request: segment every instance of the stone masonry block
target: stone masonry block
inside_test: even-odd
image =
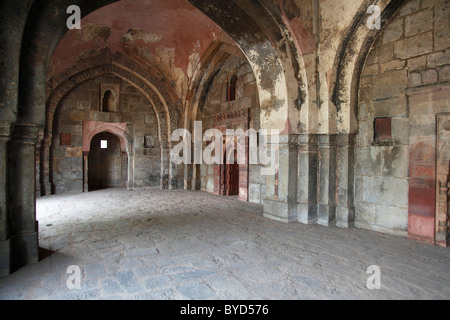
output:
[[[391,60],[393,61],[384,62],[380,64],[380,72],[383,73],[389,71],[395,70],[399,70],[404,68],[406,64],[406,61],[398,60]]]
[[[427,9],[405,17],[405,37],[409,37],[414,35],[432,30],[433,26],[433,10]]]
[[[377,206],[376,211],[376,224],[385,228],[402,231],[407,231],[408,227],[408,208],[400,208],[389,206]]]
[[[398,16],[404,16],[415,12],[419,10],[420,10],[420,6],[421,2],[420,0],[414,0],[406,2],[406,4],[401,7],[398,13]]]
[[[440,52],[432,54],[428,56],[427,57],[427,67],[430,68],[434,68],[445,65],[450,64],[450,49],[444,52]]]
[[[397,71],[388,72],[377,76],[373,78],[373,100],[379,101],[383,99],[391,98],[403,95],[408,81],[407,74],[406,70],[395,70]]]
[[[435,48],[436,51],[443,50],[450,48],[450,25],[449,21],[450,13],[450,4],[447,0],[444,5],[442,4],[435,7],[435,24],[434,28]]]
[[[385,44],[396,41],[402,38],[403,36],[403,27],[404,21],[403,19],[399,19],[395,21],[394,21],[388,25],[384,31],[383,36],[383,44]]]
[[[249,184],[249,202],[256,203],[260,203],[261,201],[261,185],[259,184],[255,184],[251,183],[253,184]]]
[[[400,96],[390,99],[386,100],[374,101],[373,104],[373,117],[398,117],[407,116],[407,101],[406,96]]]
[[[406,59],[418,56],[429,53],[433,52],[433,36],[432,32],[426,32],[397,42],[395,45],[394,53],[396,57],[402,59]]]

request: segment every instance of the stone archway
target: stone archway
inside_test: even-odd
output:
[[[126,152],[121,152],[120,139],[114,134],[107,132],[101,132],[93,137],[91,141],[91,145],[88,157],[87,166],[83,169],[88,172],[83,175],[88,178],[83,184],[88,186],[88,192],[107,188],[124,187],[128,184],[128,157]]]
[[[64,97],[72,91],[79,84],[101,76],[111,74],[129,83],[139,91],[150,103],[157,117],[158,136],[161,147],[161,176],[160,187],[165,188],[170,188],[176,185],[177,168],[170,165],[170,153],[171,143],[169,139],[172,128],[176,127],[178,120],[175,114],[180,113],[180,104],[175,100],[173,92],[165,85],[167,81],[155,70],[146,71],[139,65],[120,54],[112,54],[108,51],[104,51],[100,55],[80,61],[77,66],[68,70],[64,73],[56,76],[49,80],[46,88],[47,104],[47,122],[44,137],[41,148],[41,188],[45,194],[50,194],[51,187],[49,163],[55,113]]]
[[[128,125],[126,123],[118,124],[88,121],[83,123],[83,192],[89,192],[89,167],[90,169],[89,157],[91,149],[91,143],[94,137],[101,133],[106,132],[115,136],[119,139],[120,145],[120,150],[123,156],[127,156],[127,180],[126,185],[129,190],[134,189],[134,162],[133,141],[132,137],[127,133],[128,129],[127,130]]]
[[[23,167],[30,171],[28,175],[34,179],[36,148],[39,132],[46,124],[46,101],[45,86],[50,57],[58,43],[66,31],[67,7],[75,4],[81,7],[83,16],[116,1],[108,0],[63,0],[33,1],[26,2],[26,22],[18,20],[21,38],[21,47],[11,57],[15,64],[11,69],[15,69],[20,77],[14,109],[14,118],[16,123],[12,137],[15,150],[11,156],[17,163],[8,168],[11,175],[10,190],[23,190],[24,195],[11,200],[8,207],[9,216],[21,221],[24,227],[13,232],[20,241],[12,251],[26,256],[17,265],[25,265],[35,260],[36,242],[26,242],[31,233],[35,238],[38,232],[35,219],[35,190],[29,190],[29,185],[34,185],[30,178],[22,177]],[[282,129],[285,124],[290,124],[294,130],[286,132],[288,136],[297,131],[300,109],[308,105],[307,81],[301,72],[303,61],[287,28],[284,24],[275,3],[268,1],[204,1],[190,0],[189,2],[202,11],[225,30],[239,45],[250,62],[256,76],[261,103],[263,126],[269,129]],[[289,145],[288,138],[283,140],[283,160],[286,165],[279,174],[280,194],[275,197],[269,191],[267,203],[271,202],[270,213],[284,221],[294,221],[296,204],[287,200],[296,198],[296,181],[291,182],[288,177],[297,177],[298,172],[296,158],[288,155],[298,150]],[[175,111],[170,108],[164,114],[166,121],[161,120],[160,125],[161,135],[170,133]],[[170,142],[162,146],[162,162],[170,168],[164,172],[169,178],[174,176],[169,156]],[[120,74],[130,71],[113,62],[99,67],[107,72]],[[140,74],[135,86],[143,88],[140,84],[148,80]],[[269,188],[275,189],[275,179],[271,177]],[[89,77],[90,72],[99,70],[84,70],[83,76]],[[229,19],[228,11],[232,12],[237,19]],[[72,76],[64,85],[71,87]],[[9,27],[9,20],[2,25],[5,29]],[[50,160],[44,154],[44,163]]]
[[[356,132],[358,127],[356,116],[357,112],[359,81],[367,57],[373,44],[377,37],[379,30],[372,30],[367,27],[367,9],[371,5],[375,4],[380,8],[382,27],[386,26],[389,21],[406,0],[396,1],[388,0],[378,1],[368,0],[363,3],[359,9],[352,23],[351,29],[346,38],[342,43],[338,51],[334,64],[334,69],[333,77],[336,81],[333,90],[332,101],[336,107],[338,113],[336,118],[338,132],[344,134],[352,134]]]

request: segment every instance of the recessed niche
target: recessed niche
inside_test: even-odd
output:
[[[392,137],[392,119],[390,118],[376,118],[374,121],[374,142],[377,144],[389,144],[393,142]]]
[[[71,146],[72,142],[71,141],[71,134],[67,134],[63,133],[61,134],[60,135],[60,145],[63,146]]]
[[[236,99],[236,93],[237,83],[238,79],[236,75],[233,75],[230,79],[228,83],[227,90],[227,101],[235,101]]]
[[[120,86],[118,85],[102,84],[101,87],[100,94],[101,92],[100,101],[101,105],[100,106],[100,111],[103,112],[107,112],[114,113],[118,112],[119,99]]]

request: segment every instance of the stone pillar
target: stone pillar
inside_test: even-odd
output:
[[[128,156],[128,172],[127,189],[130,190],[134,190],[135,186],[134,172],[134,150],[132,145],[130,144],[128,148],[127,154]]]
[[[160,187],[162,190],[165,189],[169,189],[169,185],[170,179],[169,174],[171,162],[170,157],[170,150],[169,146],[161,146],[161,174]]]
[[[299,144],[298,155],[299,158],[298,163],[298,222],[305,224],[313,224],[317,223],[318,215],[317,210],[318,196],[317,192],[318,190],[317,186],[318,178],[318,139],[317,135],[300,135],[298,140]]]
[[[35,173],[36,177],[35,181],[36,185],[35,187],[37,197],[40,197],[44,195],[43,192],[41,185],[41,167],[42,163],[41,162],[41,158],[42,144],[44,136],[44,132],[41,128],[38,133],[38,138],[36,146],[36,162],[35,167],[36,165]]]
[[[13,137],[9,146],[9,174],[8,183],[10,196],[9,209],[9,221],[11,236],[11,266],[14,271],[24,266],[38,262],[38,224],[36,220],[36,200],[35,187],[36,145],[39,131],[38,127],[32,125],[16,124],[13,131]]]
[[[178,188],[178,166],[176,163],[172,163],[172,161],[170,161],[169,164],[169,190],[177,190]]]
[[[190,164],[184,164],[184,189],[187,190],[192,190],[193,183],[193,179],[192,177],[193,175],[194,165]]]
[[[266,189],[266,194],[264,200],[264,216],[271,219],[287,223],[297,222],[297,185],[298,163],[298,136],[294,135],[281,135],[279,146],[279,169],[278,174],[267,176]],[[270,151],[272,145],[267,144]]]
[[[89,190],[89,152],[83,152],[83,192],[88,194]]]
[[[40,172],[41,178],[41,196],[47,195],[51,195],[52,190],[51,186],[50,175],[50,163],[51,159],[50,156],[50,152],[52,137],[52,133],[45,133],[45,134],[41,144],[41,174]]]
[[[354,155],[355,135],[342,134],[337,136],[338,157],[337,172],[338,179],[337,186],[337,197],[336,220],[337,227],[349,228],[354,226],[355,209],[354,200],[354,190],[355,168]]]
[[[337,162],[337,158],[336,135],[319,135],[318,145],[319,151],[319,176],[318,215],[318,224],[326,226],[336,226],[336,182]]]
[[[3,165],[0,165],[0,277],[8,275],[11,269],[10,264],[11,264],[9,231],[8,218],[8,145],[11,133],[11,124],[2,122],[0,125],[0,163]]]
[[[201,190],[201,165],[199,165],[197,164],[193,166],[193,170],[192,185],[192,190],[197,191]]]
[[[437,193],[438,198],[438,202],[439,209],[437,220],[436,245],[443,247],[448,247],[450,243],[449,228],[449,222],[448,215],[450,208],[450,182],[442,183],[442,181],[438,181],[439,185],[439,189]],[[448,180],[448,174],[447,176],[447,182]],[[445,201],[439,201],[440,199]]]

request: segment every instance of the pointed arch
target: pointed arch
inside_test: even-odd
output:
[[[54,77],[48,81],[46,92],[47,99],[46,108],[47,120],[41,154],[41,180],[47,195],[51,189],[50,180],[50,170],[49,163],[55,113],[63,98],[79,85],[87,81],[106,75],[113,75],[129,83],[141,93],[148,100],[156,115],[159,141],[161,146],[161,187],[168,185],[176,174],[176,168],[170,165],[170,132],[177,124],[181,106],[170,86],[165,85],[169,83],[155,70],[145,70],[136,63],[119,53],[112,55],[108,50],[99,55],[83,60],[65,72]]]
[[[335,59],[334,68],[334,74],[335,84],[332,96],[332,100],[336,107],[338,112],[337,121],[338,132],[344,134],[352,134],[356,133],[358,126],[356,116],[356,112],[358,96],[359,80],[366,60],[372,46],[378,35],[380,30],[370,30],[367,26],[367,8],[371,5],[375,5],[379,6],[382,12],[381,18],[382,28],[388,24],[390,20],[406,0],[393,1],[389,0],[376,1],[372,0],[366,0],[360,7],[354,19],[347,36],[341,44]]]

